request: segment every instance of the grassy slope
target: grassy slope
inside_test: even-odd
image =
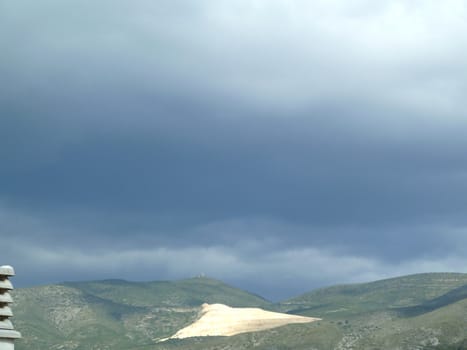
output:
[[[200,305],[204,302],[212,303],[216,302],[239,306],[243,305],[266,307],[271,304],[260,297],[229,286],[219,281],[206,278],[196,278],[173,282],[157,282],[139,283],[116,280],[74,283],[15,290],[15,327],[23,332],[25,338],[17,342],[17,350],[52,349],[128,349],[147,344],[154,344],[154,339],[169,336],[195,319]]]
[[[41,287],[16,291],[15,315],[17,328],[27,335],[17,346],[17,350],[30,349],[85,349],[198,350],[231,350],[256,349],[262,350],[309,349],[402,349],[467,349],[467,274],[436,273],[408,276],[369,283],[330,287],[314,291],[273,306],[261,298],[226,285],[218,281],[204,278],[170,282],[133,283],[121,281],[108,281],[77,283],[68,283],[58,286]],[[153,340],[173,333],[196,317],[196,306],[204,302],[220,302],[236,306],[259,306],[324,318],[313,324],[291,325],[267,331],[239,335],[232,337],[198,338],[172,341],[156,344]],[[43,342],[36,346],[34,341]]]
[[[432,273],[407,276],[368,283],[337,286],[317,290],[281,303],[281,308],[295,313],[318,316],[337,326],[342,340],[336,345],[336,349],[431,349],[446,349],[457,348],[467,337],[467,274],[441,273]]]
[[[370,337],[360,342],[367,348],[375,347],[384,348],[395,348],[399,346],[404,345],[408,348],[418,345],[425,349],[466,349],[467,347],[458,347],[467,340],[467,298],[416,316],[401,317],[386,323],[385,326],[375,331],[371,338]]]
[[[267,350],[337,349],[341,350],[356,349],[360,350],[393,349],[407,350],[412,349],[428,349],[451,350],[467,349],[467,274],[422,274],[362,284],[330,287],[308,293],[280,304],[281,309],[308,315],[324,317],[323,321],[305,325],[292,325],[268,331],[241,335],[228,338],[212,338],[181,341],[158,345],[155,350],[169,349],[240,350],[252,349]]]
[[[420,274],[394,278],[368,283],[335,286],[316,290],[281,303],[281,309],[288,312],[327,318],[340,318],[369,312],[415,306],[441,296],[455,289],[467,284],[467,274],[453,273],[431,273],[427,274]]]
[[[218,280],[207,278],[194,278],[177,281],[133,282],[129,282],[121,280],[111,280],[87,282],[72,282],[64,283],[64,285],[75,288],[93,296],[121,304],[144,307],[150,306],[167,307],[193,307],[198,306],[205,302],[210,303],[218,302],[228,304],[234,306],[257,306],[261,305],[267,307],[270,303],[261,297],[230,286]]]

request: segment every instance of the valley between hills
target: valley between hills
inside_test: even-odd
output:
[[[69,282],[53,285],[14,290],[14,324],[24,337],[15,344],[17,350],[194,350],[242,350],[251,349],[268,350],[305,349],[324,350],[429,349],[450,350],[467,349],[467,274],[453,273],[429,273],[401,277],[361,284],[341,285],[318,289],[278,303],[272,303],[259,296],[228,285],[220,281],[204,277],[175,281],[133,282],[114,280],[83,282]],[[184,329],[190,330],[208,311],[217,312],[217,323],[226,323],[225,315],[241,317],[234,322],[244,331],[223,336],[199,336],[194,332],[182,337],[173,336]],[[290,324],[282,323],[272,324],[281,318],[291,320]],[[266,318],[273,327],[263,326]],[[245,329],[245,321],[254,326]]]

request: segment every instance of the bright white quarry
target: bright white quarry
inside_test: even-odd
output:
[[[205,336],[232,336],[237,334],[264,330],[295,323],[307,323],[316,321],[321,319],[266,311],[259,308],[235,308],[220,304],[203,304],[200,318],[190,325],[180,330],[175,334],[169,338],[161,340],[176,339]]]

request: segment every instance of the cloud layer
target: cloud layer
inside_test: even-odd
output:
[[[21,267],[20,285],[113,276],[140,279],[180,278],[203,272],[275,298],[325,284],[364,280],[433,269],[463,271],[467,166],[467,122],[463,108],[467,82],[464,72],[467,46],[460,36],[466,31],[467,7],[463,1],[352,1],[214,1],[205,0],[190,4],[180,1],[105,1],[101,2],[48,0],[37,3],[32,1],[6,2],[0,5],[0,169],[0,235],[7,240],[11,252],[7,260]],[[279,290],[286,280],[290,290]]]

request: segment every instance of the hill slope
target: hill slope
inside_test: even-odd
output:
[[[447,293],[467,284],[467,274],[455,273],[426,273],[394,278],[367,283],[334,286],[313,291],[280,303],[281,309],[290,312],[304,314],[312,313],[318,317],[338,317],[354,315],[380,310],[388,310],[407,307],[413,307],[442,296]]]
[[[280,303],[279,309],[304,315],[322,317],[323,321],[301,325],[293,325],[267,331],[240,335],[228,338],[212,338],[200,339],[196,342],[186,340],[171,344],[170,349],[202,349],[206,350],[225,349],[239,350],[254,349],[262,350],[277,349],[303,350],[307,349],[354,350],[397,349],[402,350],[425,349],[454,350],[467,349],[467,274],[436,273],[407,276],[369,283],[337,286],[320,289]],[[167,349],[157,347],[153,349]]]
[[[65,282],[63,285],[79,290],[90,295],[117,303],[122,304],[140,307],[154,306],[163,307],[197,307],[206,302],[211,303],[219,302],[229,304],[233,306],[264,306],[266,307],[272,303],[259,296],[230,286],[220,281],[214,279],[202,277],[174,281],[132,282],[121,280],[111,280],[84,282]]]
[[[15,290],[15,325],[24,333],[24,338],[17,342],[16,349],[84,349],[128,349],[147,344],[153,344],[155,339],[169,336],[193,321],[197,316],[200,305],[205,302],[230,304],[236,306],[256,306],[266,308],[271,304],[260,297],[232,287],[216,280],[205,278],[194,278],[175,282],[129,282],[117,280],[72,283]]]
[[[316,290],[278,304],[272,305],[262,298],[229,286],[219,281],[203,278],[171,282],[132,283],[118,280],[66,284],[16,290],[15,323],[25,338],[17,343],[17,350],[82,349],[198,350],[244,350],[249,349],[268,350],[335,349],[339,350],[410,349],[437,349],[442,350],[467,349],[467,274],[435,273],[408,276],[361,284],[335,286]],[[311,323],[290,325],[264,331],[241,334],[230,337],[207,337],[171,340],[157,344],[158,339],[172,335],[198,318],[200,306],[204,302],[226,304],[230,306],[256,307],[306,316],[319,317],[324,320]]]

